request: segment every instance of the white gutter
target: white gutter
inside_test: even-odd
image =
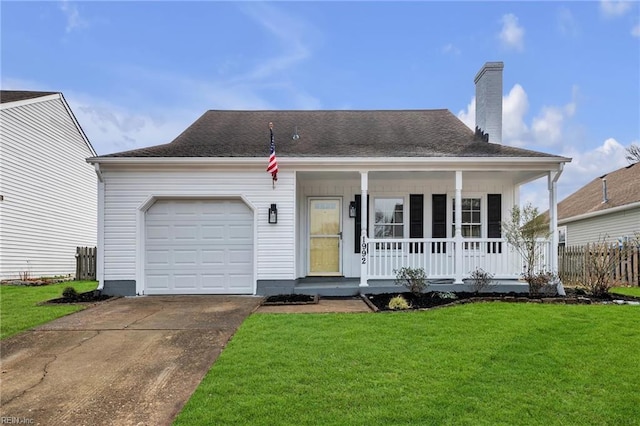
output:
[[[95,163],[94,166],[96,174],[98,178],[99,182],[104,182],[103,176],[100,168],[100,164],[99,163]]]
[[[558,225],[563,225],[572,222],[591,218],[601,216],[606,214],[624,211],[636,208],[640,208],[640,201],[620,206],[605,209],[594,212],[591,212],[562,219],[558,220]]]
[[[559,163],[571,162],[570,158],[560,157],[414,157],[278,157],[279,165],[298,167],[302,170],[311,170],[322,167],[318,170],[328,171],[327,167],[335,167],[338,171],[348,166],[360,168],[365,167],[369,170],[405,171],[407,165],[418,171],[415,166],[421,166],[426,170],[437,170],[452,169],[459,170],[461,165],[467,170],[493,170],[497,165],[502,170],[539,170],[548,169],[552,166],[557,167]],[[178,166],[211,165],[231,167],[248,166],[261,166],[265,164],[267,156],[263,158],[259,157],[96,157],[88,158],[87,162],[95,164],[114,165],[173,165]]]

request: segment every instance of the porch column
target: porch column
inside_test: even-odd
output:
[[[560,164],[560,167],[558,171],[550,171],[548,175],[549,205],[549,229],[551,234],[550,265],[551,272],[558,274],[558,238],[559,238],[557,230],[557,182],[563,170],[563,164]],[[557,289],[558,293],[562,296],[566,295],[562,283],[560,282]]]
[[[557,273],[558,242],[557,227],[557,185],[553,178],[554,172],[549,172],[548,177],[549,205],[549,230],[551,238],[551,249],[550,253],[551,257],[549,266],[552,272]]]
[[[368,273],[367,269],[368,257],[367,233],[368,213],[367,209],[368,203],[367,204],[368,181],[368,171],[360,172],[361,174],[361,240],[361,260],[360,287],[368,287]]]
[[[454,234],[455,242],[455,279],[454,284],[463,284],[463,248],[462,250],[463,241],[461,229],[462,219],[462,171],[456,171],[455,178],[455,236]]]

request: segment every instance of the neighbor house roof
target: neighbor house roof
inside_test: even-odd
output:
[[[58,92],[29,91],[20,91],[4,90],[0,90],[0,103],[5,103],[25,100],[37,98],[50,95],[57,94]]]
[[[209,110],[170,143],[141,149],[107,155],[102,157],[266,157],[269,151],[269,122],[273,122],[277,157],[538,157],[557,158],[557,156],[483,141],[448,109],[432,110],[400,110],[268,111],[231,111]]]
[[[602,212],[603,214],[609,209],[616,208],[640,202],[640,162],[632,165],[621,168],[612,172],[596,178],[563,200],[558,205],[558,220],[566,219],[591,213]],[[607,201],[603,203],[603,178],[606,178],[607,188]]]

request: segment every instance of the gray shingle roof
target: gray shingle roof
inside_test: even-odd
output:
[[[171,142],[167,144],[107,155],[102,157],[263,157],[269,154],[269,122],[273,122],[277,156],[282,157],[556,157],[548,154],[479,141],[468,127],[447,109],[433,110],[391,110],[279,111],[208,111]],[[295,141],[292,137],[296,130],[299,137]]]
[[[0,103],[5,103],[18,101],[37,98],[50,95],[57,94],[57,92],[28,91],[20,91],[4,90],[0,90]]]
[[[640,162],[636,164],[624,167],[609,173],[603,176],[595,178],[590,182],[563,200],[558,205],[558,219],[560,220],[588,213],[606,210],[610,208],[622,206],[638,202],[640,202]],[[603,190],[602,177],[606,177],[607,183],[607,194],[608,202],[603,204]]]

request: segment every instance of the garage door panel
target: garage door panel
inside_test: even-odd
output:
[[[225,252],[224,248],[219,250],[202,250],[201,255],[202,255],[201,262],[203,265],[210,266],[223,266],[226,264],[225,259]]]
[[[228,252],[229,257],[228,260],[229,265],[234,266],[236,265],[245,267],[252,264],[253,259],[253,255],[251,251],[247,250],[234,250],[230,249]]]
[[[179,266],[194,266],[199,264],[199,256],[197,250],[173,250],[173,257],[174,265]]]
[[[201,231],[200,235],[203,240],[216,241],[224,241],[225,237],[225,226],[221,224],[222,225],[202,225],[200,229]]]
[[[159,200],[146,213],[145,221],[146,237],[145,280],[146,294],[196,294],[253,293],[253,213],[245,204],[238,200]]]
[[[148,289],[152,289],[169,290],[169,275],[167,274],[155,275],[157,274],[151,274],[146,276],[146,286]]]
[[[164,266],[169,265],[170,261],[170,250],[147,250],[147,254],[146,261],[147,265]]]
[[[171,231],[170,226],[166,225],[149,225],[146,230],[146,236],[148,241],[156,241],[154,240],[168,241],[171,235]]]
[[[202,289],[210,289],[225,290],[226,288],[224,284],[228,278],[224,273],[218,274],[202,274]]]
[[[232,224],[227,227],[228,231],[228,239],[231,241],[243,243],[250,243],[253,239],[253,226],[246,224]]]
[[[177,289],[192,289],[194,290],[198,288],[198,278],[199,278],[197,274],[193,273],[194,274],[174,274],[173,279],[174,287]]]
[[[173,237],[177,240],[198,240],[199,228],[197,225],[176,225],[172,228],[173,232]]]

